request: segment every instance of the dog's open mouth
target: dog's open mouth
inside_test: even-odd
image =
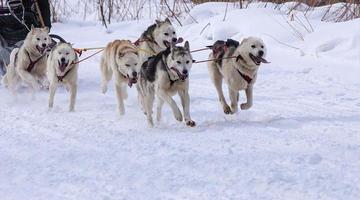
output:
[[[185,80],[189,77],[188,76],[187,74],[182,74],[177,68],[173,67],[171,67],[171,71],[172,69],[175,73],[176,71],[176,73],[180,79],[184,81]]]
[[[171,43],[167,41],[164,40],[163,43],[168,49],[171,45]]]
[[[133,84],[136,84],[138,79],[138,77],[137,76],[132,78],[131,79],[128,75],[128,86],[131,88]]]
[[[47,47],[41,47],[37,45],[36,46],[37,51],[38,50],[40,54],[43,54],[46,48]]]
[[[60,71],[63,72],[64,72],[67,66],[68,66],[68,62],[64,62],[58,61]]]
[[[250,53],[249,55],[252,60],[256,65],[260,65],[262,63],[270,63],[268,61],[261,56],[254,56],[254,55]]]

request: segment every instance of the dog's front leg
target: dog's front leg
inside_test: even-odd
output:
[[[49,88],[50,92],[49,90],[50,93],[49,98],[49,111],[52,107],[53,109],[54,100],[55,92],[56,94],[57,85],[56,81],[52,81],[50,84]]]
[[[146,114],[149,127],[153,127],[154,125],[152,115],[153,112],[152,111],[154,99],[155,93],[154,88],[146,88],[144,92],[144,96],[142,98],[143,101]]]
[[[181,90],[178,92],[180,97],[183,109],[184,117],[185,121],[187,126],[193,127],[197,125],[196,124],[192,119],[191,121],[190,112],[190,98],[187,89],[183,89],[185,90]]]
[[[239,92],[235,90],[231,89],[233,88],[228,87],[230,100],[231,100],[231,113],[233,114],[237,112],[238,110],[238,106]]]
[[[71,83],[69,84],[70,92],[70,103],[69,110],[70,112],[74,112],[75,100],[76,100],[77,90],[77,83]]]
[[[253,100],[253,86],[251,85],[249,85],[245,90],[247,101],[246,103],[241,104],[241,108],[242,110],[246,110],[250,108],[251,106],[252,108]]]
[[[38,85],[37,81],[33,75],[32,75],[27,71],[20,67],[19,67],[17,71],[19,76],[20,76],[22,80],[29,84],[32,88],[34,90],[39,90],[40,88],[39,83]]]
[[[162,113],[162,109],[164,102],[164,100],[158,97],[157,106],[157,121],[160,122],[161,120]]]
[[[118,108],[120,116],[125,114],[124,99],[123,94],[125,93],[121,90],[125,89],[121,86],[122,82],[120,76],[121,76],[118,71],[114,73],[115,79],[115,89],[118,102]]]
[[[158,96],[163,100],[169,104],[173,112],[175,119],[181,122],[182,120],[182,115],[180,110],[176,104],[176,103],[172,98],[171,96],[170,96],[164,91],[160,89],[159,91],[158,89]]]

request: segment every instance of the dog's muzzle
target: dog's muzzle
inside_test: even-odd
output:
[[[40,54],[43,54],[46,49],[46,45],[45,47],[41,47],[37,45],[36,44],[36,48]]]
[[[174,71],[175,73],[176,71],[176,73],[180,79],[184,81],[185,80],[188,78],[188,74],[184,74],[180,72],[177,68],[173,67],[169,68]]]
[[[269,63],[266,59],[261,56],[254,56],[253,54],[249,53],[249,56],[256,65],[260,65],[262,63]]]

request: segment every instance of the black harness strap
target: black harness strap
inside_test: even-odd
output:
[[[249,84],[251,83],[253,79],[250,77],[246,75],[241,72],[239,71],[241,70],[237,70],[241,77]]]
[[[30,63],[26,69],[27,72],[28,70],[29,74],[35,66],[36,64],[37,63],[46,55],[44,54],[39,57],[39,58],[34,61],[31,60],[30,55],[27,51],[25,52],[27,53]],[[17,58],[17,55],[16,56]]]
[[[71,68],[62,76],[57,76],[59,82],[63,82],[63,80],[73,68]],[[71,65],[72,65],[72,64],[71,63]]]

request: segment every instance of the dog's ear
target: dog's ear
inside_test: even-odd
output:
[[[33,24],[31,26],[31,30],[30,30],[32,34],[34,32],[35,28]]]
[[[247,43],[248,38],[244,38],[241,42],[240,45],[243,45],[246,41]]]
[[[155,20],[157,26],[160,26],[161,25],[161,21],[159,20]]]
[[[187,50],[185,51],[190,51],[189,42],[187,40],[184,45],[184,48]]]
[[[165,22],[171,24],[171,22],[169,18],[167,18],[166,17]]]
[[[46,25],[44,28],[41,29],[45,30],[48,34],[50,30],[49,29]]]

